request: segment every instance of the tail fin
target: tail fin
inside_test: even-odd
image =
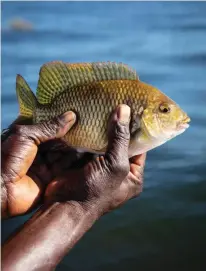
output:
[[[33,114],[34,111],[37,105],[37,100],[35,96],[26,82],[21,75],[17,75],[16,80],[16,91],[19,104],[20,113],[20,117],[21,116],[28,118],[32,118]]]

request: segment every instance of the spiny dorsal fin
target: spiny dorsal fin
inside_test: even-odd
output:
[[[105,62],[83,63],[69,64],[71,63],[64,63],[59,61],[57,62],[50,62],[43,65],[40,70],[37,91],[37,98],[40,103],[44,104],[49,103],[58,95],[62,92],[77,85],[81,85],[93,82],[108,80],[138,80],[138,76],[135,70],[126,65],[121,63]]]

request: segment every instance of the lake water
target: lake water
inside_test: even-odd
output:
[[[18,112],[18,107],[15,91],[15,78],[17,73],[21,74],[35,91],[37,83],[39,68],[43,63],[53,60],[61,60],[69,62],[114,61],[127,63],[136,69],[141,79],[159,88],[182,106],[192,119],[191,126],[183,135],[179,136],[166,144],[148,153],[144,191],[140,197],[127,203],[124,207],[100,219],[92,229],[84,237],[58,267],[57,270],[83,270],[87,271],[102,270],[116,270],[143,271],[152,270],[199,271],[206,270],[206,125],[206,2],[68,2],[2,2],[2,128],[7,127],[16,116]],[[2,241],[14,230],[29,217],[20,217],[2,223]],[[30,21],[33,25],[33,31],[17,31],[10,28],[10,21],[18,17]]]

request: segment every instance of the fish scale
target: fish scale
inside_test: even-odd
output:
[[[86,85],[76,87],[62,93],[47,107],[41,107],[37,112],[35,122],[38,123],[49,119],[55,116],[71,110],[78,113],[78,125],[74,126],[64,138],[74,147],[79,148],[85,148],[85,141],[87,141],[87,148],[95,150],[99,150],[104,149],[107,144],[107,125],[110,114],[118,105],[123,103],[127,104],[127,100],[134,100],[131,106],[132,113],[134,116],[139,114],[139,108],[146,105],[146,95],[141,97],[143,99],[137,99],[137,92],[136,92],[138,81],[119,80],[113,81],[98,82]],[[129,89],[125,87],[129,85]],[[48,114],[52,111],[52,115]]]

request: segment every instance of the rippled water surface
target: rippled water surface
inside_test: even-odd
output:
[[[180,104],[188,113],[192,120],[190,128],[182,135],[149,153],[145,175],[145,190],[139,198],[131,201],[122,208],[102,218],[90,231],[63,261],[56,270],[128,270],[132,271],[161,270],[190,270],[197,271],[206,270],[206,165],[205,161],[206,143],[206,3],[202,2],[158,2],[154,3],[144,2],[103,2],[99,3],[71,2],[32,2],[28,3],[20,2],[2,3],[2,128],[6,128],[18,113],[18,107],[15,91],[15,77],[17,73],[21,74],[35,91],[37,83],[39,68],[43,63],[53,60],[61,60],[71,62],[104,61],[108,60],[127,63],[136,69],[142,80],[156,86]],[[10,28],[10,23],[16,16],[32,22],[33,31],[17,31]],[[2,236],[3,241],[18,225],[24,222],[27,217],[20,217],[2,223]]]

